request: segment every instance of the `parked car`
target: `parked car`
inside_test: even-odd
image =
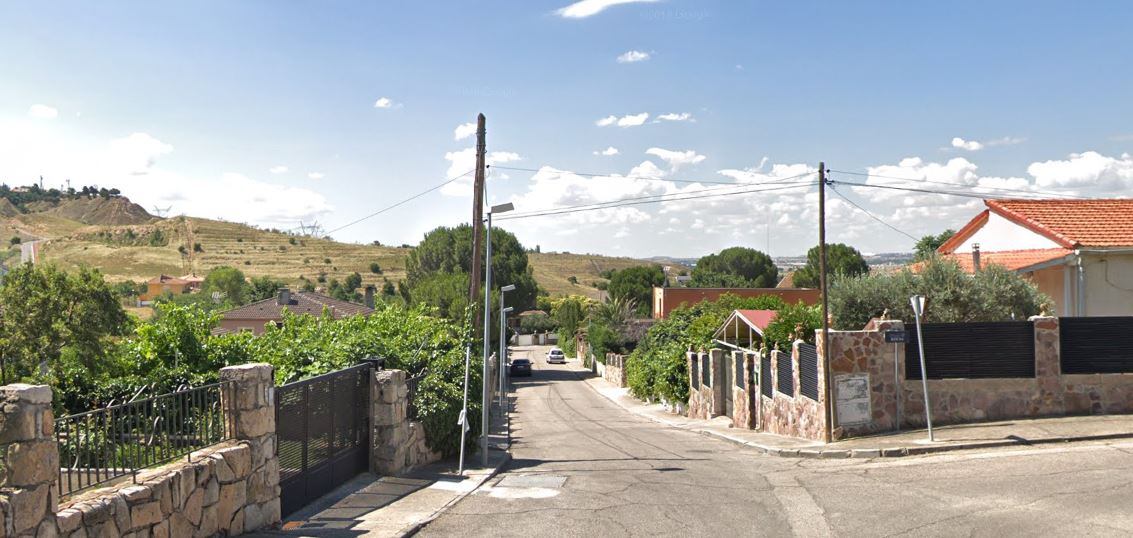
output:
[[[532,376],[532,369],[531,360],[524,358],[518,358],[512,360],[509,365],[509,374],[512,376]]]
[[[548,353],[546,357],[546,363],[556,363],[565,364],[566,361],[565,354],[560,348],[555,347],[551,349]]]

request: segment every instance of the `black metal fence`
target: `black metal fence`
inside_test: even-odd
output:
[[[777,367],[777,389],[779,392],[793,397],[794,392],[793,366],[791,353],[787,352],[781,352],[778,354]]]
[[[1031,321],[1009,321],[1005,322],[932,323],[922,324],[927,375],[928,379],[965,378],[1031,378],[1035,377],[1034,329]],[[915,380],[921,378],[920,358],[915,327],[909,327],[906,343],[906,379]]]
[[[804,343],[798,344],[799,364],[799,375],[800,393],[804,396],[817,401],[819,392],[818,387],[818,359],[816,347],[815,345]]]
[[[772,378],[770,377],[771,371],[771,359],[768,353],[760,356],[760,362],[759,375],[757,381],[760,386],[760,391],[762,395],[769,398],[773,397],[773,387]]]
[[[419,384],[427,375],[423,373],[417,376],[406,379],[407,391],[407,416],[408,420],[414,421],[418,419],[418,411],[415,402]]]
[[[1082,317],[1078,318],[1059,318],[1061,373],[1066,374],[1084,374],[1129,373],[1133,372],[1133,317]]]
[[[191,452],[231,438],[233,433],[232,414],[224,409],[234,388],[233,382],[223,382],[178,391],[58,418],[54,424],[60,459],[59,494],[66,496],[128,476],[136,477],[139,470],[165,463],[181,457],[191,458]]]

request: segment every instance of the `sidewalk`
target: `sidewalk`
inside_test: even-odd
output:
[[[829,444],[734,428],[726,416],[707,421],[692,419],[666,411],[660,404],[646,404],[628,395],[628,389],[616,387],[599,377],[587,377],[586,382],[598,392],[632,413],[669,426],[719,438],[776,456],[814,458],[863,458],[896,457],[961,450],[1056,443],[1133,438],[1133,415],[1084,416],[1026,419],[934,427],[935,442],[928,442],[926,429],[912,430],[833,442]]]
[[[454,459],[428,465],[401,477],[379,476],[369,473],[359,475],[313,503],[286,517],[281,529],[250,534],[257,537],[381,537],[401,537],[411,535],[489,480],[510,460],[510,437],[508,426],[501,417],[493,413],[487,467],[482,466],[480,453],[474,452],[466,456],[465,476],[458,475],[458,461]]]

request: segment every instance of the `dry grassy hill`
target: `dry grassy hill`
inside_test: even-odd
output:
[[[40,253],[42,259],[70,269],[83,265],[99,268],[111,281],[144,281],[160,274],[181,275],[192,273],[203,275],[218,265],[235,266],[249,276],[271,276],[298,286],[301,277],[314,281],[344,278],[354,272],[362,274],[364,284],[383,285],[385,278],[395,283],[405,278],[405,259],[410,249],[382,246],[351,244],[310,237],[299,237],[250,227],[242,224],[189,217],[158,219],[150,217],[138,224],[136,215],[116,210],[112,213],[125,224],[89,226],[67,217],[56,209],[0,219],[0,238],[18,236],[25,240],[44,239]],[[603,271],[650,263],[642,260],[562,253],[532,253],[529,257],[537,282],[553,295],[581,294],[599,298],[596,283],[603,280],[600,275]],[[108,215],[112,210],[94,205],[73,210],[69,215]],[[369,266],[376,261],[382,274],[373,274]],[[570,282],[572,276],[578,280],[577,285]]]

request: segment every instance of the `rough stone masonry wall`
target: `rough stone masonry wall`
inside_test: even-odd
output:
[[[754,406],[756,401],[756,394],[754,382],[752,376],[754,362],[758,357],[754,354],[734,350],[731,354],[732,358],[728,366],[734,368],[736,362],[740,362],[742,370],[737,383],[731,387],[733,394],[733,411],[732,420],[733,426],[739,428],[752,429],[756,427],[756,418]]]
[[[142,536],[171,537],[235,535],[280,523],[278,460],[275,455],[275,412],[271,365],[251,364],[222,369],[220,379],[233,382],[233,391],[223,393],[222,406],[232,413],[233,441],[194,453],[187,462],[181,461],[138,474],[138,480],[82,493],[57,509],[55,481],[58,475],[59,464],[50,411],[51,392],[48,386],[13,385],[0,388],[4,396],[2,439],[7,443],[6,472],[0,494],[3,516],[3,536]]]
[[[371,384],[372,428],[371,469],[381,474],[397,475],[441,459],[441,454],[428,448],[424,427],[421,423],[408,420],[408,390],[405,373],[401,370],[379,370],[374,373],[374,380]]]
[[[823,372],[823,363],[819,359],[818,384],[818,400],[813,400],[801,394],[798,343],[797,341],[790,352],[793,375],[793,387],[789,394],[781,392],[778,383],[779,359],[785,351],[775,350],[771,351],[771,372],[762,372],[759,382],[769,382],[774,384],[771,398],[762,395],[757,385],[754,389],[759,395],[760,429],[769,433],[819,441],[825,440],[825,376]],[[821,346],[818,352],[822,353]]]
[[[904,344],[885,344],[884,333],[888,330],[904,330],[904,324],[900,321],[887,321],[875,320],[870,326],[870,330],[858,331],[829,331],[831,353],[830,358],[831,377],[835,390],[839,385],[838,381],[846,376],[866,374],[869,379],[871,420],[867,423],[850,425],[838,424],[838,411],[834,411],[832,437],[836,439],[894,430],[897,424],[897,398],[899,387],[897,378],[904,380]],[[902,381],[899,388],[906,391],[910,385]],[[821,366],[825,357],[820,351],[819,360]],[[907,419],[908,411],[902,410],[902,417]],[[923,404],[918,411],[923,418]],[[838,394],[833,394],[834,401],[838,402]],[[898,369],[895,373],[895,360]]]
[[[709,357],[706,353],[689,351],[687,355],[690,393],[687,411],[686,415],[690,418],[709,419],[713,417],[713,396],[711,388],[703,386],[703,373],[701,372],[705,357]]]
[[[611,353],[607,353],[602,375],[605,380],[619,387],[623,388],[627,386],[625,377],[624,368],[626,357],[618,354]]]

